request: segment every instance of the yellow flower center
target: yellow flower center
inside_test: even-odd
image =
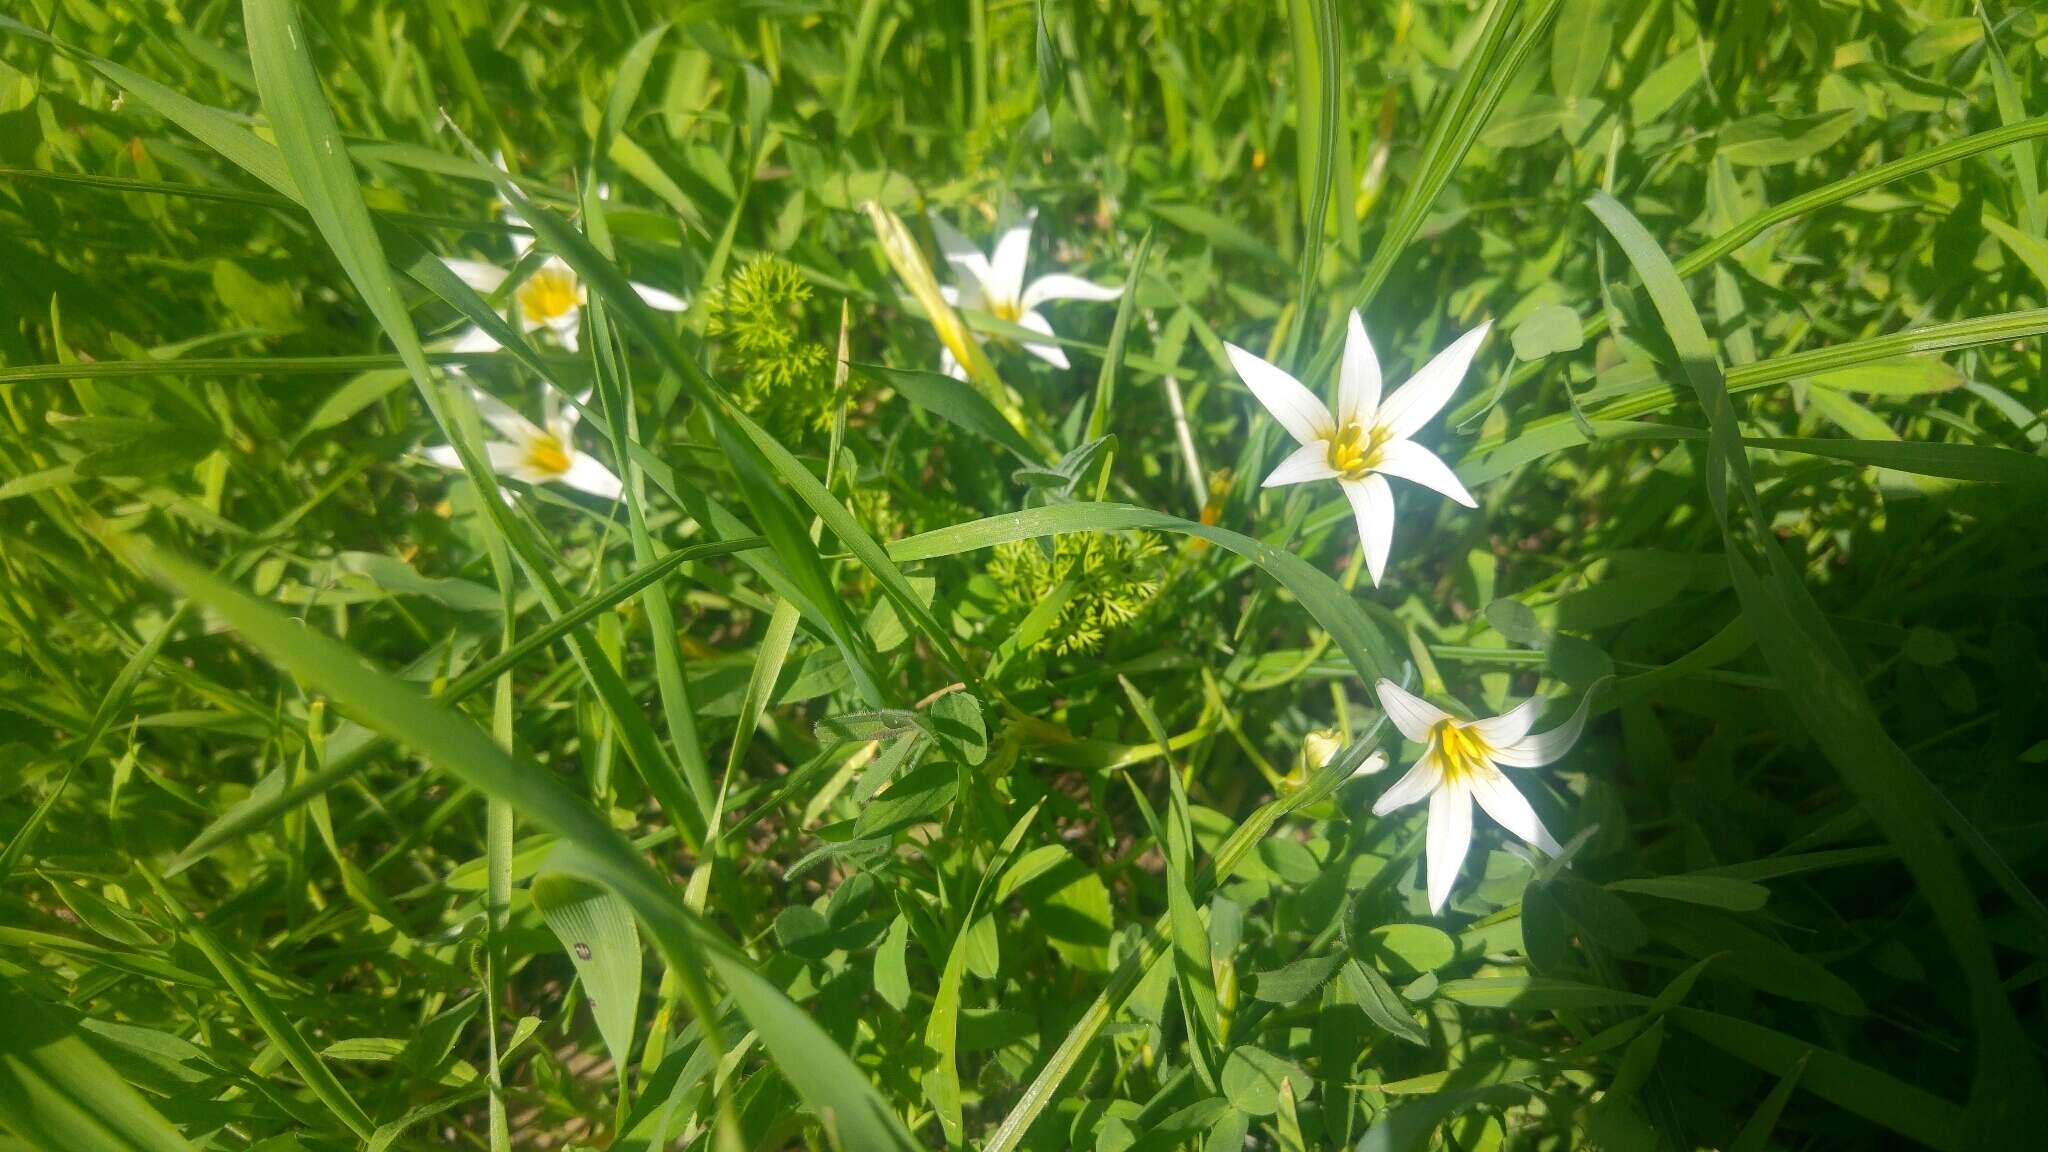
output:
[[[551,436],[543,436],[532,439],[527,448],[527,464],[538,471],[557,476],[567,473],[571,466],[571,455],[566,445]]]
[[[1436,724],[1433,735],[1446,782],[1480,776],[1494,771],[1491,758],[1492,749],[1481,736],[1470,728],[1447,719]]]
[[[1014,300],[995,299],[988,302],[988,310],[990,314],[1004,321],[1014,323],[1018,321],[1022,314],[1022,310],[1019,302]]]
[[[522,315],[528,323],[547,324],[568,314],[580,304],[576,277],[570,269],[550,264],[540,269],[518,287],[516,296]]]
[[[1345,425],[1329,443],[1328,463],[1343,478],[1349,480],[1361,479],[1378,465],[1382,446],[1387,438],[1384,429],[1376,427],[1369,431],[1354,421]]]

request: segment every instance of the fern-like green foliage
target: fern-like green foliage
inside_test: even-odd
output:
[[[1067,535],[1058,537],[1050,553],[1036,541],[1017,541],[996,546],[986,572],[997,588],[1003,612],[1022,618],[1057,594],[1062,583],[1072,575],[1076,584],[1053,620],[1027,649],[1031,654],[1065,656],[1096,651],[1111,634],[1137,618],[1159,596],[1165,548],[1153,534],[1138,532],[1125,535]]]
[[[721,348],[740,383],[742,405],[780,430],[793,433],[829,427],[832,413],[832,353],[819,336],[811,286],[797,266],[778,256],[764,253],[749,260],[708,296],[708,334],[721,340]]]

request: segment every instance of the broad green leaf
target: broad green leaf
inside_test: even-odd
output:
[[[545,865],[530,889],[533,904],[567,953],[578,976],[584,997],[616,1069],[627,1069],[635,1035],[641,987],[642,946],[629,908],[621,898],[595,885],[545,871]]]

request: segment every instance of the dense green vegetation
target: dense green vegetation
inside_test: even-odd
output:
[[[2043,11],[1954,0],[1405,0],[1392,4],[1191,0],[519,0],[17,0],[0,15],[0,1150],[636,1149],[1292,1150],[2033,1148],[2048,1122],[2042,628],[2048,625],[2048,220]]]

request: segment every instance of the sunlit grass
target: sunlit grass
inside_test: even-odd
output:
[[[1536,0],[1382,6],[1079,2],[689,6],[405,0],[189,6],[25,0],[0,23],[0,1150],[783,1149],[1177,1150],[2033,1147],[2043,1126],[2042,719],[2048,230],[2036,91],[2048,25],[2033,9]]]

